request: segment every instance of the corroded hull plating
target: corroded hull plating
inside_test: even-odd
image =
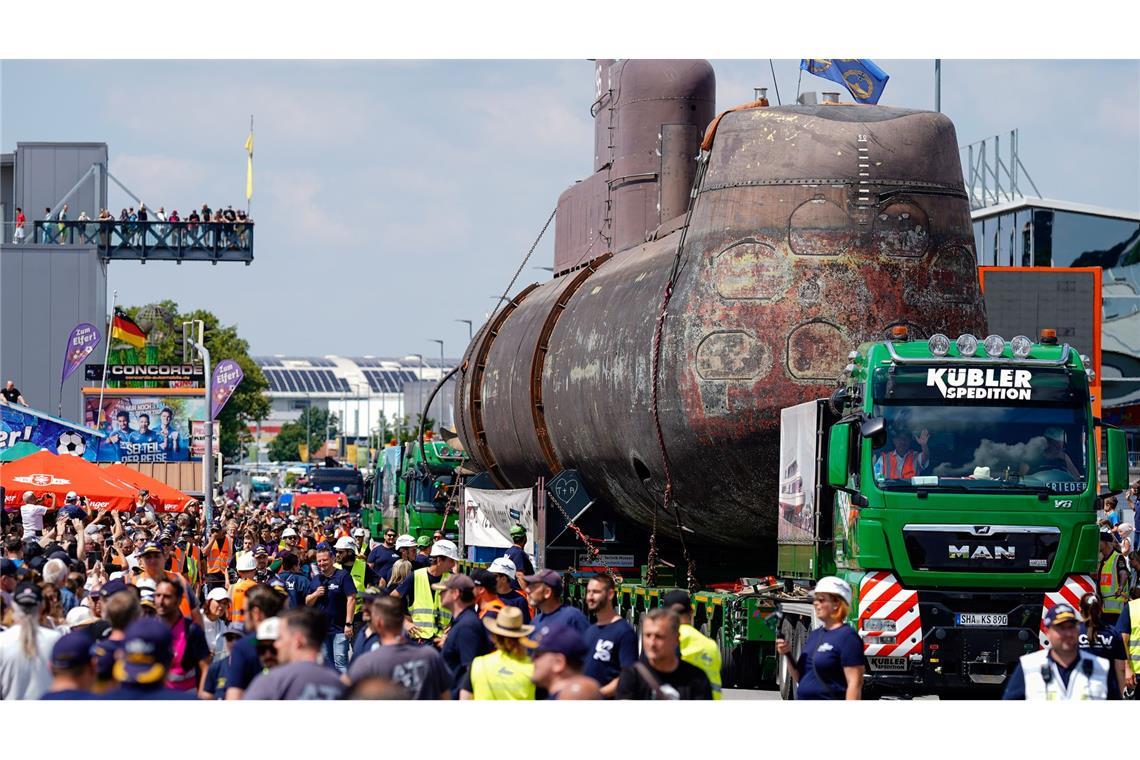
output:
[[[831,393],[849,350],[900,323],[919,336],[935,332],[984,334],[984,315],[977,283],[972,235],[953,125],[939,114],[873,106],[757,108],[728,114],[720,124],[684,239],[680,270],[663,330],[659,386],[660,421],[673,472],[675,498],[692,541],[741,547],[775,532],[780,409]],[[479,467],[489,470],[503,487],[524,487],[567,467],[578,468],[592,493],[635,521],[648,525],[664,486],[662,459],[651,414],[653,329],[682,233],[678,230],[523,292],[480,331],[468,349],[457,387],[460,436]],[[674,518],[665,515],[658,523],[669,533]]]

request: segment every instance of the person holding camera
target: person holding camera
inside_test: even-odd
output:
[[[1121,699],[1121,692],[1109,661],[1079,647],[1079,621],[1076,613],[1070,605],[1062,602],[1055,605],[1043,616],[1049,647],[1022,656],[1006,684],[1003,699],[1012,700],[1052,701]]]

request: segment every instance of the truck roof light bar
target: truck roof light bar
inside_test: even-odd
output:
[[[919,364],[988,365],[997,360],[987,357],[903,357],[898,354],[892,341],[885,341],[891,361],[897,364]],[[1032,359],[1015,358],[1003,360],[1012,366],[1062,367],[1067,364],[1071,350],[1070,344],[1063,344],[1061,348],[1061,356],[1056,360]]]

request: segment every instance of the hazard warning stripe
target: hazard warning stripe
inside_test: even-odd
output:
[[[891,572],[878,571],[866,575],[860,583],[859,598],[859,632],[864,641],[864,653],[869,656],[904,656],[921,652],[921,623],[917,591],[904,588]],[[864,631],[863,627],[868,619],[884,620],[888,619],[895,622],[895,631]],[[894,637],[891,643],[877,643],[881,637]]]
[[[1086,594],[1096,592],[1096,584],[1089,575],[1069,575],[1065,580],[1061,588],[1054,592],[1048,592],[1044,595],[1039,632],[1039,642],[1041,647],[1045,648],[1048,644],[1044,619],[1047,612],[1057,604],[1064,601],[1078,611],[1081,597]]]

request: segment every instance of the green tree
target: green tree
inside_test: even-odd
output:
[[[268,454],[271,461],[279,462],[300,460],[299,446],[308,439],[310,458],[328,440],[339,435],[339,421],[336,415],[318,407],[310,407],[303,410],[298,420],[283,424],[279,433],[269,445]]]
[[[182,314],[176,301],[166,300],[148,307],[129,307],[124,310],[148,332],[148,343],[157,347],[157,361],[161,364],[178,364],[183,361],[176,339],[181,337],[181,325],[183,321],[202,320],[205,328],[205,342],[214,366],[222,360],[229,359],[236,361],[243,371],[244,377],[218,417],[219,447],[226,461],[234,462],[240,457],[243,445],[254,441],[247,426],[269,416],[270,405],[267,395],[268,383],[257,364],[250,358],[248,342],[239,336],[236,325],[222,325],[215,314],[201,309]],[[139,320],[140,312],[146,313],[147,319]]]

